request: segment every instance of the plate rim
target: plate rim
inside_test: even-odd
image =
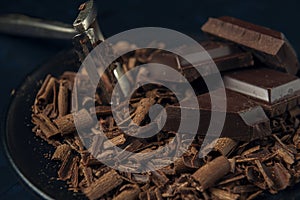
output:
[[[28,77],[33,76],[38,70],[38,69],[51,62],[51,60],[57,59],[57,58],[67,54],[75,54],[74,49],[66,49],[68,50],[63,50],[51,57],[41,64],[40,64],[28,73],[18,85],[15,90],[15,93],[12,95],[10,95],[9,100],[7,104],[8,105],[4,107],[2,114],[1,127],[1,136],[3,151],[4,156],[8,162],[8,165],[11,170],[21,184],[24,185],[28,192],[30,192],[32,195],[40,197],[44,199],[54,199],[54,198],[50,196],[45,192],[40,189],[21,172],[20,167],[17,166],[12,155],[11,155],[8,144],[8,121],[10,113],[9,112],[15,103],[15,99],[18,93],[22,91],[22,86],[28,81]]]

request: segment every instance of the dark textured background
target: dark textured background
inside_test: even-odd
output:
[[[216,17],[224,15],[228,15],[236,17],[275,29],[283,32],[294,46],[297,52],[300,53],[300,28],[298,20],[300,19],[299,4],[297,0],[275,1],[266,1],[254,0],[250,1],[242,0],[196,0],[192,1],[184,0],[161,1],[155,0],[150,1],[140,0],[122,0],[118,1],[114,0],[106,0],[108,1],[97,0],[99,15],[99,20],[101,28],[106,37],[107,37],[125,30],[138,27],[151,26],[170,28],[187,34],[200,35],[200,26],[211,16]],[[9,103],[10,92],[19,85],[29,72],[30,72],[37,66],[53,56],[61,50],[66,48],[71,47],[71,41],[60,41],[22,38],[3,35],[0,35],[0,104],[1,127],[5,118],[5,111]],[[13,13],[20,13],[47,19],[60,21],[71,24],[76,17],[78,5],[84,1],[59,0],[61,1],[31,0],[14,0],[6,1],[0,0],[0,14]],[[32,199],[37,197],[33,196],[30,191],[20,184],[12,171],[5,158],[2,148],[0,148],[0,199]],[[298,198],[295,195],[297,188],[284,194],[285,197],[279,196],[274,199]]]

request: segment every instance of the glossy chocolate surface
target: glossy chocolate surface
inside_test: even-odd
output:
[[[257,104],[250,99],[236,92],[230,90],[226,90],[227,105],[226,118],[223,130],[222,129],[221,137],[229,137],[237,140],[246,141],[250,141],[254,139],[261,138],[267,135],[271,134],[270,124],[269,119],[266,115],[262,107]],[[205,135],[209,124],[212,112],[221,112],[220,104],[216,104],[212,109],[211,104],[210,95],[211,94],[208,93],[198,96],[199,108],[190,107],[170,106],[166,108],[168,116],[167,121],[164,127],[165,130],[170,130],[175,131],[179,128],[175,124],[180,124],[180,109],[187,109],[192,116],[192,112],[200,112],[200,119],[198,131],[199,135]],[[215,96],[213,97],[222,101],[224,97],[220,96],[221,92],[220,90],[217,90],[210,93]],[[187,118],[190,116],[182,116]],[[185,105],[189,103],[186,101]]]
[[[260,26],[237,19],[230,17],[222,17],[218,18],[210,18],[202,27],[202,31],[207,33],[217,38],[230,41],[243,47],[252,50],[253,53],[257,58],[271,67],[286,71],[291,74],[296,74],[299,70],[299,64],[296,53],[293,48],[283,34],[279,32]]]

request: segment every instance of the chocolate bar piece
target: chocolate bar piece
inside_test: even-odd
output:
[[[299,64],[295,50],[293,48],[285,37],[283,33],[279,32],[260,26],[253,24],[237,19],[230,17],[224,16],[226,17],[214,18],[210,18],[202,27],[202,31],[212,35],[216,37],[230,41],[252,50],[255,56],[263,62],[269,66],[281,69],[291,74],[297,74],[299,68]]]
[[[253,58],[251,52],[245,52],[233,45],[227,44],[220,42],[209,41],[205,41],[200,43],[214,61],[217,67],[220,72],[252,66],[254,63]],[[184,75],[188,81],[193,81],[199,78],[198,71],[195,69],[206,67],[210,67],[210,62],[206,61],[192,55],[186,55],[190,58],[196,63],[193,67],[188,63],[185,60],[181,61],[181,67]],[[211,75],[211,70],[207,69],[207,74],[202,75]]]
[[[230,70],[240,68],[251,66],[254,64],[251,52],[245,52],[241,50],[233,45],[228,44],[220,42],[209,41],[205,41],[200,43],[214,61],[217,67],[221,72]],[[198,58],[199,54],[189,54],[185,56],[193,60],[194,66],[193,66],[185,60],[171,53],[167,52],[160,52],[153,54],[148,62],[154,63],[158,63],[166,65],[172,67],[177,70],[181,71],[182,73],[189,82],[193,81],[201,77],[196,68],[207,68],[207,73],[202,75],[211,75],[211,63],[209,58],[205,58],[205,54],[203,58]],[[155,74],[155,78],[158,80],[165,80],[172,81],[168,73],[158,73],[160,74]]]
[[[227,107],[225,123],[220,137],[229,137],[229,138],[241,141],[251,141],[258,138],[261,138],[267,135],[271,134],[270,122],[264,111],[261,106],[258,105],[252,101],[248,98],[234,91],[226,90],[227,103]],[[214,112],[220,113],[222,112],[218,104],[213,106],[213,112],[211,108],[211,102],[210,94],[208,93],[198,96],[199,108],[189,107],[181,107],[178,105],[166,107],[167,115],[167,120],[163,130],[174,131],[178,131],[178,124],[180,124],[181,117],[185,117],[188,118],[192,116],[181,116],[181,109],[187,110],[186,114],[187,113],[200,112],[200,120],[198,129],[198,133],[202,136],[206,135],[207,128],[210,122],[211,118],[211,113]],[[219,95],[221,94],[220,90],[216,90],[210,93],[218,98],[224,98]],[[185,102],[185,105],[188,105],[188,102]],[[219,122],[213,122],[217,124]]]
[[[257,68],[255,69],[248,69],[240,70],[232,72],[227,72],[223,79],[225,86],[229,89],[251,97],[252,97],[254,101],[263,107],[268,115],[272,117],[278,115],[282,114],[287,111],[294,107],[299,103],[300,99],[300,79],[292,75],[277,71],[269,69],[263,68]]]

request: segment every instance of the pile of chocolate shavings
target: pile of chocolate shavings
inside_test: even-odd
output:
[[[89,151],[85,149],[76,131],[71,110],[71,93],[73,89],[75,73],[66,71],[61,77],[57,78],[47,75],[36,97],[32,110],[32,121],[35,126],[33,132],[54,147],[55,151],[50,159],[62,162],[57,174],[57,179],[68,182],[69,190],[76,192],[82,192],[90,199],[172,199],[252,199],[264,193],[275,194],[282,190],[294,185],[300,181],[300,136],[299,120],[300,108],[297,107],[281,116],[271,119],[271,123],[273,134],[264,138],[248,142],[240,142],[227,138],[220,138],[215,144],[212,151],[201,160],[198,155],[204,152],[198,152],[204,139],[199,136],[195,138],[188,151],[178,160],[173,164],[159,170],[147,173],[133,173],[119,172],[106,166],[90,155]],[[115,145],[132,152],[147,152],[158,148],[173,139],[176,133],[164,131],[148,139],[133,139],[125,135],[116,125],[109,106],[103,105],[98,95],[94,101],[90,99],[83,99],[81,104],[95,103],[96,109],[84,110],[80,111],[86,123],[89,123],[89,115],[93,112],[97,114],[99,121],[106,135]],[[162,87],[148,88],[148,92],[143,90],[137,92],[131,100],[130,111],[134,122],[140,125],[146,124],[148,119],[147,114],[151,105],[158,103],[166,105],[174,104],[178,101],[170,91]],[[89,136],[93,148],[99,147],[102,141],[95,129]],[[97,155],[108,160],[111,156],[108,150],[103,155],[99,151]],[[130,68],[134,67],[136,60],[129,59]],[[82,86],[87,86],[83,77]]]

